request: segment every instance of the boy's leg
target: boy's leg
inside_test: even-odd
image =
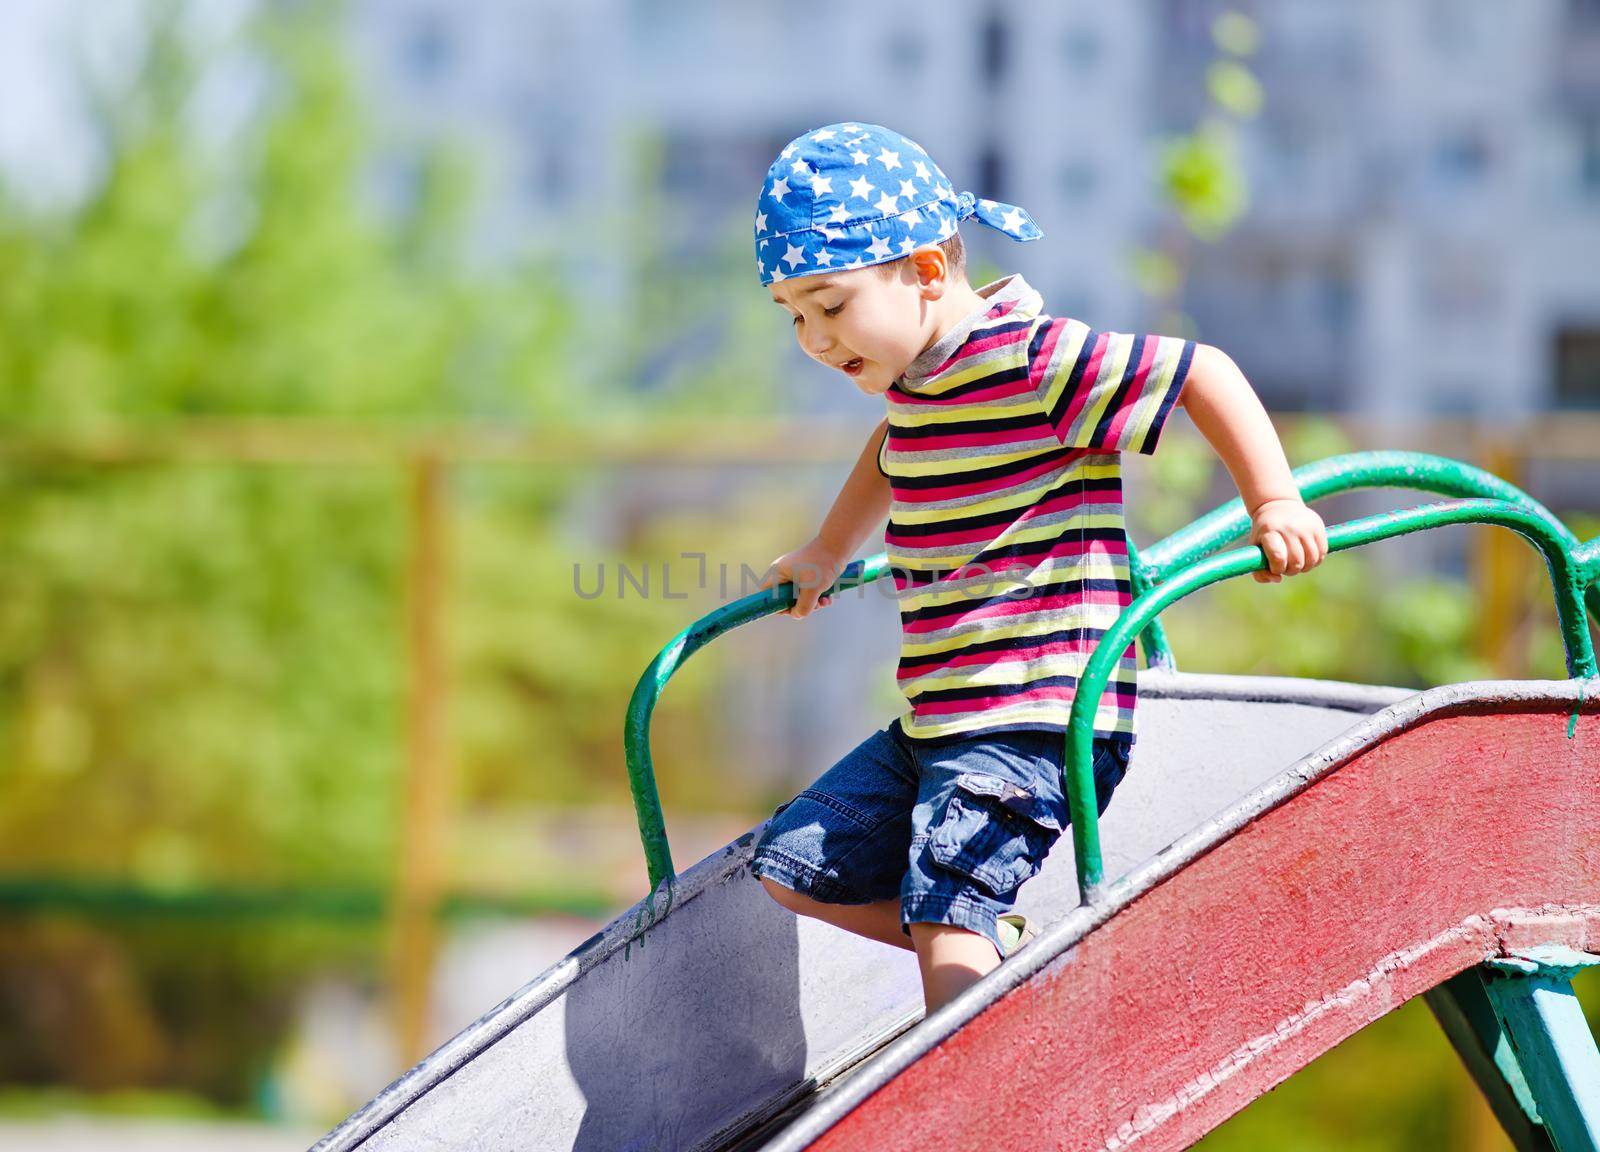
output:
[[[1066,802],[1059,785],[1059,736],[1048,731],[1019,731],[929,746],[918,750],[921,770],[907,870],[902,884],[902,918],[913,937],[921,966],[927,1010],[932,1013],[1000,965],[1004,948],[998,918],[1014,909],[1017,891],[1037,870],[1067,822]]]
[[[900,913],[900,900],[898,896],[864,904],[825,903],[787,888],[768,877],[759,878],[766,890],[779,904],[796,913],[818,919],[862,936],[908,950],[914,950],[913,941],[901,930]]]
[[[899,897],[863,904],[824,903],[794,891],[764,876],[759,879],[774,900],[791,911],[816,918],[857,934],[917,953],[923,986],[926,1013],[935,1011],[1001,962],[993,943],[986,936],[952,925],[917,922],[910,924],[910,937],[901,928]]]
[[[916,765],[898,739],[893,723],[869,736],[796,797],[776,810],[752,851],[751,870],[771,897],[784,908],[896,947],[913,950],[910,938],[901,927],[899,893],[911,832],[911,810],[918,788]]]
[[[921,969],[926,1012],[931,1014],[999,965],[1001,960],[994,943],[982,934],[954,925],[913,921],[909,926]]]

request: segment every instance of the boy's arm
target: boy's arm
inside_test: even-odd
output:
[[[767,588],[786,578],[795,584],[795,601],[786,611],[789,616],[802,619],[818,606],[831,602],[821,594],[832,585],[871,529],[885,519],[891,504],[890,480],[878,469],[878,454],[888,426],[886,416],[868,439],[867,444],[815,537],[800,547],[775,559],[764,574],[757,589]]]
[[[891,507],[890,481],[878,468],[878,456],[889,423],[886,416],[874,430],[817,534],[817,539],[844,563],[850,559],[872,530],[884,521]]]
[[[1326,528],[1320,516],[1304,503],[1294,482],[1284,451],[1263,405],[1236,364],[1222,351],[1210,345],[1198,344],[1178,401],[1227,467],[1253,523],[1248,542],[1261,546],[1267,556],[1271,571],[1257,570],[1251,574],[1259,582],[1280,582],[1283,574],[1299,574],[1317,566],[1328,552]]]

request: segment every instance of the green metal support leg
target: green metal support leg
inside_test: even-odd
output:
[[[1531,949],[1461,973],[1425,994],[1425,999],[1510,1138],[1518,1152],[1600,1152],[1600,1053],[1570,986],[1573,973],[1600,964],[1600,957],[1557,946]]]
[[[1585,967],[1600,964],[1600,957],[1553,945],[1488,962],[1484,985],[1492,1009],[1513,1050],[1539,1118],[1557,1152],[1600,1152],[1600,1051],[1571,987],[1571,976]]]
[[[1556,1152],[1540,1118],[1516,1055],[1492,1005],[1486,987],[1487,971],[1479,966],[1460,973],[1424,994],[1425,1000],[1488,1103],[1517,1152]]]

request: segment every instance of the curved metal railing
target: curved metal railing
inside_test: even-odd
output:
[[[1571,547],[1578,547],[1578,538],[1539,502],[1509,482],[1475,466],[1446,457],[1410,451],[1384,450],[1335,455],[1299,467],[1292,475],[1303,499],[1310,503],[1345,491],[1379,488],[1403,488],[1462,498],[1493,498],[1525,506],[1549,524]],[[1134,596],[1161,582],[1182,567],[1247,534],[1251,522],[1241,499],[1231,499],[1139,554],[1130,541],[1129,560]],[[1176,664],[1157,618],[1149,623],[1140,638],[1148,666],[1176,670]],[[1591,587],[1586,594],[1587,609],[1600,621],[1600,587]]]
[[[652,890],[674,875],[649,748],[649,727],[654,708],[667,682],[690,656],[717,637],[738,626],[788,608],[795,600],[793,583],[783,583],[738,599],[704,616],[674,637],[649,664],[634,689],[625,719],[625,757]],[[829,591],[835,593],[876,581],[889,570],[885,554],[849,563]]]
[[[1584,545],[1551,513],[1523,491],[1492,474],[1459,461],[1421,453],[1386,451],[1338,455],[1300,467],[1292,475],[1308,503],[1340,491],[1369,487],[1403,487],[1485,499],[1464,499],[1381,514],[1328,528],[1330,552],[1434,526],[1474,521],[1509,526],[1535,542],[1552,566],[1569,666],[1590,669],[1573,675],[1594,675],[1594,657],[1583,618],[1583,600],[1600,620],[1600,539]],[[1238,498],[1213,510],[1139,555],[1129,540],[1129,566],[1135,600],[1102,639],[1075,691],[1064,770],[1082,898],[1089,901],[1102,888],[1098,828],[1086,742],[1080,747],[1081,714],[1086,695],[1097,703],[1116,657],[1138,636],[1152,668],[1175,666],[1157,617],[1163,607],[1206,584],[1268,566],[1263,550],[1253,545],[1205,558],[1249,529],[1249,518]],[[658,910],[649,902],[653,918],[669,911],[674,871],[649,749],[649,728],[655,705],[670,678],[695,651],[732,628],[788,608],[796,597],[793,583],[783,583],[741,598],[711,612],[675,636],[646,668],[632,694],[625,722],[625,756],[653,897],[665,886],[666,903]],[[885,553],[849,563],[829,591],[830,595],[876,581],[890,571]],[[1563,579],[1571,594],[1562,599]]]

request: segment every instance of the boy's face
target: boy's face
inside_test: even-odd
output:
[[[774,282],[768,286],[775,301],[792,316],[797,340],[809,356],[850,376],[860,390],[870,395],[882,395],[930,342],[931,304],[944,293],[942,250],[923,248],[892,264],[893,274],[886,276],[881,265],[842,271],[821,272]],[[940,270],[929,283],[928,264],[938,265]]]

